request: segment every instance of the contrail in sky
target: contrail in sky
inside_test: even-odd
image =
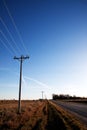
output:
[[[25,86],[28,86],[25,80],[26,79],[30,80],[44,87],[50,88],[52,88],[42,82],[30,77],[24,76],[22,76],[22,81],[23,81]],[[16,74],[18,76],[20,75],[16,72],[11,71],[9,68],[0,68],[0,71],[9,71]]]
[[[22,76],[22,80],[25,86],[28,86],[25,80],[24,76]]]
[[[44,87],[50,88],[49,87],[49,86],[43,83],[42,82],[32,78],[25,76],[24,77],[24,78],[35,82],[36,83]]]

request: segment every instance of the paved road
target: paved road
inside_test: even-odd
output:
[[[74,116],[77,116],[86,126],[87,124],[87,104],[76,103],[70,102],[66,102],[56,101],[52,101],[55,103],[65,109],[74,114],[76,115]]]

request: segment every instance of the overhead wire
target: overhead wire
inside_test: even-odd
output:
[[[6,3],[5,0],[3,0],[4,5],[6,9],[11,20],[13,24],[18,35],[22,45],[26,53],[28,54],[28,51],[24,44],[24,42],[19,31],[17,26],[11,14],[9,9],[8,8]]]
[[[3,40],[0,39],[0,40],[4,46],[13,57],[14,54],[8,47],[3,41]]]
[[[4,38],[8,43],[11,48],[16,55],[17,53],[17,52],[11,44],[10,42],[2,31],[0,29],[0,32]]]
[[[15,46],[20,54],[21,51],[19,47],[18,47],[12,35],[7,26],[1,17],[0,16],[0,20],[1,22],[4,26],[12,40],[15,45]]]

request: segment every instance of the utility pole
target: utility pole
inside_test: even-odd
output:
[[[43,95],[44,91],[42,91],[42,101],[43,99]]]
[[[25,56],[25,58],[22,54],[21,57],[16,57],[15,55],[14,59],[20,61],[20,73],[19,86],[19,95],[18,108],[18,112],[20,115],[21,111],[21,90],[22,78],[22,64],[25,59],[29,59],[29,56]]]

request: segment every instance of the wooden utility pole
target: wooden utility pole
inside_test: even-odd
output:
[[[42,101],[43,99],[43,95],[44,91],[42,91]]]
[[[23,54],[21,57],[16,57],[16,56],[13,58],[20,61],[20,73],[19,86],[19,95],[18,108],[18,112],[20,115],[21,111],[21,90],[22,78],[22,64],[25,59],[29,59],[29,56],[25,56],[24,58]]]

